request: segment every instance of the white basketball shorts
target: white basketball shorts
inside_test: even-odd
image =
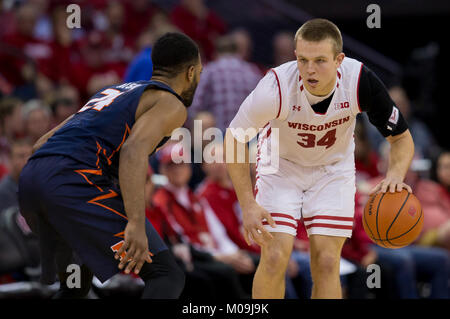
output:
[[[344,237],[351,237],[353,222],[355,202],[355,172],[354,163],[349,161],[343,161],[330,165],[310,167],[303,166],[284,159],[280,157],[278,173],[266,175],[257,174],[255,188],[257,203],[267,210],[271,215],[277,226],[273,228],[264,220],[264,227],[271,232],[282,232],[296,236],[298,223],[302,219],[309,236],[315,234]]]

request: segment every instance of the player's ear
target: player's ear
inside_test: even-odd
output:
[[[336,59],[337,67],[341,67],[340,66],[342,62],[345,57],[345,54],[342,52],[337,55],[335,61]]]
[[[187,76],[188,82],[192,82],[195,77],[195,66],[191,65],[188,67]]]

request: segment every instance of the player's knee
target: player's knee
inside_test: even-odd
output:
[[[335,273],[339,268],[340,257],[339,255],[332,252],[325,251],[321,251],[316,254],[312,257],[311,262],[313,268],[314,268],[315,272],[318,272],[322,274],[328,274]]]
[[[289,258],[289,254],[286,254],[283,250],[277,249],[269,249],[262,254],[261,262],[261,266],[264,267],[265,272],[269,273],[272,276],[281,275],[279,276],[284,276],[288,262]]]

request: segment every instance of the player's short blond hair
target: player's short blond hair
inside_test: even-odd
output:
[[[339,29],[335,24],[330,21],[326,19],[317,19],[313,19],[306,22],[298,29],[295,35],[295,45],[299,37],[307,41],[317,42],[326,39],[331,39],[333,43],[334,56],[336,56],[343,51],[343,44],[342,37],[341,33]]]

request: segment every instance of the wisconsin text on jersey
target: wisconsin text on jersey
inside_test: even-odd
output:
[[[289,129],[290,128],[301,130],[320,131],[328,129],[332,127],[335,127],[342,124],[347,122],[350,120],[350,116],[346,116],[348,117],[340,118],[341,119],[331,121],[324,124],[316,125],[302,124],[304,123],[288,122]]]

